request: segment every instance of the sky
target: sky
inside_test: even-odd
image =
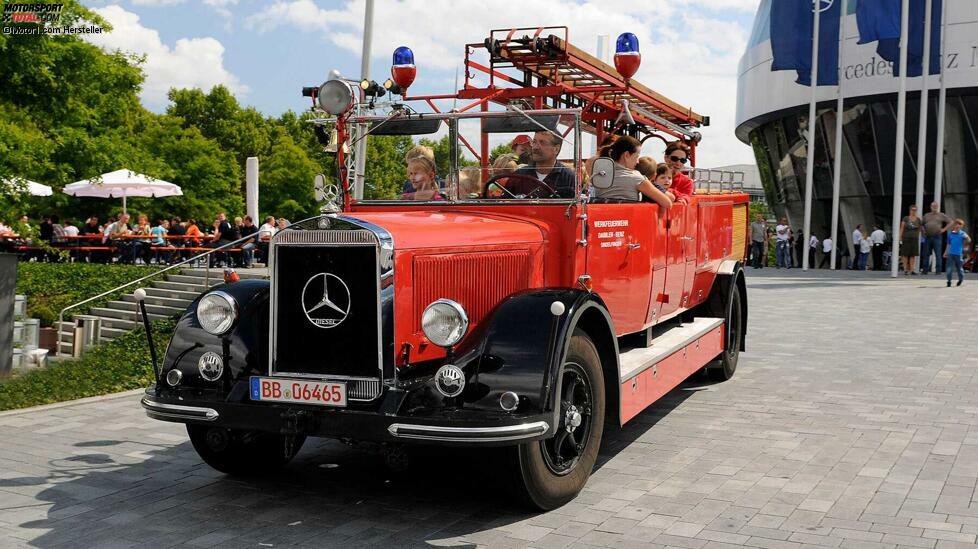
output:
[[[759,0],[605,0],[596,2],[565,0],[508,1],[428,0],[376,0],[371,61],[371,77],[380,83],[388,77],[393,49],[405,44],[414,50],[419,73],[410,93],[451,93],[464,58],[464,44],[483,41],[491,29],[567,25],[572,43],[594,54],[598,35],[609,35],[612,42],[623,31],[638,35],[643,63],[635,78],[677,102],[711,118],[711,126],[700,130],[705,136],[696,153],[700,168],[754,162],[753,152],[734,136],[737,65],[746,45]],[[359,77],[365,1],[305,0],[91,0],[84,3],[113,24],[113,32],[85,37],[107,50],[119,49],[145,56],[146,81],[140,98],[151,111],[164,112],[170,87],[198,87],[207,90],[222,83],[243,102],[270,116],[309,108],[309,99],[301,97],[301,87],[321,85],[332,68],[349,77]],[[661,159],[660,142],[652,139],[644,152]]]

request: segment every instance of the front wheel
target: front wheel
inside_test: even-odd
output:
[[[591,339],[583,331],[574,331],[567,356],[560,373],[560,390],[557,396],[558,422],[551,438],[521,445],[516,449],[515,464],[517,491],[527,504],[541,510],[550,510],[568,503],[584,488],[596,462],[602,435],[605,415],[605,392],[600,357]]]
[[[305,436],[298,435],[289,440],[283,435],[253,431],[245,431],[199,425],[187,424],[187,431],[193,446],[203,461],[213,468],[224,473],[237,476],[256,476],[273,472],[279,469],[291,460],[298,452],[305,440]]]

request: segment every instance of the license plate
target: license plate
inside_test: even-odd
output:
[[[342,382],[322,382],[291,379],[280,379],[255,376],[250,378],[251,400],[258,401],[301,403],[315,405],[346,407],[347,403],[346,384]]]

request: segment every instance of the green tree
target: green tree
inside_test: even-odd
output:
[[[270,154],[266,156],[261,165],[259,198],[261,211],[273,215],[294,219],[313,215],[316,211],[316,204],[313,187],[314,176],[319,172],[319,166],[309,159],[305,151],[295,144],[291,136],[282,128],[276,128],[274,141]]]
[[[397,197],[401,194],[406,177],[404,158],[407,152],[414,144],[410,136],[369,136],[368,140],[365,173],[366,187],[364,193],[364,199],[388,199]]]

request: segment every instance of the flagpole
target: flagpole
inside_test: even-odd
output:
[[[804,211],[804,243],[802,257],[802,271],[807,271],[809,267],[809,243],[811,236],[811,214],[813,190],[813,178],[816,132],[816,96],[818,84],[818,56],[820,27],[820,19],[821,5],[819,0],[815,0],[813,4],[814,18],[811,69],[811,95],[808,119],[808,140],[806,172],[806,181]]]
[[[902,0],[901,15],[901,30],[899,68],[900,72],[899,84],[894,172],[893,191],[892,237],[891,260],[891,277],[896,278],[900,269],[898,263],[899,257],[900,215],[902,207],[903,177],[905,137],[906,109],[907,68],[909,24],[909,0]]]
[[[940,60],[941,64],[940,73],[940,88],[938,104],[937,125],[937,136],[934,193],[934,200],[940,208],[942,204],[942,194],[944,163],[944,150],[945,134],[947,85],[945,75],[946,62],[947,18],[949,0],[943,0],[942,5],[941,44]]]
[[[840,186],[842,162],[844,95],[843,87],[844,79],[843,66],[846,35],[846,19],[848,11],[848,0],[842,0],[839,31],[838,80],[838,92],[835,131],[835,154],[833,172],[833,188],[831,218],[831,232],[829,236],[832,243],[830,254],[830,270],[835,270],[838,245],[838,221],[840,197]]]
[[[922,70],[922,86],[921,84],[918,132],[917,170],[915,203],[921,216],[925,210],[923,204],[925,171],[926,167],[927,137],[927,118],[929,107],[929,98],[928,79],[930,67],[931,24],[933,4],[933,0],[925,0],[924,36]],[[924,260],[929,261],[929,257],[925,259],[921,256],[915,271],[920,271]]]

